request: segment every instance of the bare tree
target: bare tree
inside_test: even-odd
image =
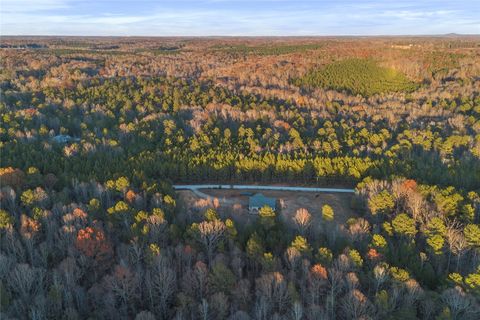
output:
[[[309,229],[311,225],[311,215],[306,208],[299,208],[296,212],[294,217],[294,221],[298,230],[301,235],[303,235],[307,234]]]
[[[467,295],[458,285],[454,288],[450,288],[445,290],[442,294],[442,299],[445,304],[449,307],[451,313],[452,319],[479,319],[475,317],[480,315],[480,310],[478,306],[474,301],[472,296]]]
[[[212,307],[213,314],[215,315],[214,318],[220,320],[227,318],[228,313],[229,309],[229,304],[227,296],[222,292],[217,292],[210,297],[210,304]]]
[[[460,261],[462,256],[468,248],[468,244],[464,236],[463,232],[462,232],[453,225],[447,227],[446,237],[450,252],[449,253],[449,262],[451,253],[456,254],[456,265],[455,270],[458,272]]]
[[[301,260],[301,254],[296,248],[290,247],[286,249],[285,257],[286,261],[288,264],[289,269],[295,271],[298,267],[299,264]]]
[[[131,240],[129,245],[128,246],[128,257],[131,265],[135,267],[136,266],[140,265],[144,255],[144,252],[141,243],[139,243],[138,238],[135,238]]]
[[[35,310],[35,318],[40,319],[42,318],[38,308],[31,303],[37,295],[40,297],[46,293],[43,292],[44,288],[45,270],[38,268],[33,268],[26,264],[19,264],[8,274],[7,282],[10,288],[11,292],[13,292],[15,297],[19,297],[13,303],[12,309],[14,310],[15,314],[27,314],[29,310]],[[32,318],[33,314],[29,317]]]
[[[168,265],[166,260],[161,255],[155,259],[152,269],[146,271],[145,281],[146,289],[151,309],[152,310],[156,309],[163,319],[168,318],[168,313],[169,305],[177,288],[176,281],[176,273]]]
[[[32,297],[34,296],[43,289],[43,282],[45,274],[44,270],[37,268],[33,268],[26,264],[19,264],[11,270],[8,276],[7,281],[10,286],[11,290],[23,301],[28,304]]]
[[[251,320],[251,317],[245,311],[239,310],[232,315],[227,319],[232,320]]]
[[[208,270],[207,267],[203,262],[199,261],[195,265],[193,269],[188,271],[185,275],[182,280],[182,287],[183,291],[196,298],[200,301],[206,297],[207,293]]]
[[[155,317],[151,312],[147,311],[142,311],[136,315],[135,320],[155,320]]]
[[[278,272],[272,272],[262,276],[256,280],[257,296],[259,298],[264,298],[266,302],[272,306],[273,310],[282,313],[288,306],[289,299],[290,299],[287,287],[287,283],[282,274]]]
[[[425,224],[429,219],[431,214],[429,212],[427,208],[426,203],[422,195],[417,192],[412,191],[407,194],[405,198],[406,206],[409,210],[416,221],[421,221]]]
[[[24,261],[26,257],[26,254],[25,249],[21,242],[16,235],[18,235],[13,227],[8,228],[6,231],[5,237],[2,238],[3,248],[5,248],[5,250],[8,256],[13,257],[18,261]]]
[[[12,268],[13,264],[14,264],[14,260],[8,256],[3,254],[4,253],[0,253],[0,278],[1,280],[5,280],[5,279]]]
[[[346,276],[345,279],[345,283],[348,289],[348,290],[352,291],[351,290],[357,289],[360,283],[357,275],[353,272],[349,272]]]
[[[214,220],[212,221],[205,221],[201,222],[198,226],[198,235],[197,240],[204,246],[206,251],[209,264],[210,265],[215,251],[218,245],[223,239],[225,234],[226,228],[225,224],[219,220]]]
[[[375,282],[375,294],[379,292],[378,291],[384,282],[385,283],[388,279],[388,271],[386,267],[384,265],[380,264],[374,267],[373,271]]]
[[[266,297],[262,296],[259,297],[257,296],[254,313],[255,315],[255,319],[264,320],[269,319],[271,304]]]
[[[2,207],[13,213],[16,212],[17,207],[16,202],[16,192],[11,187],[7,186],[0,189],[0,199]]]
[[[201,303],[199,305],[199,310],[200,318],[203,320],[208,320],[210,319],[209,312],[209,305],[206,299],[202,299]]]
[[[67,257],[60,263],[57,269],[59,274],[62,278],[65,285],[72,287],[76,284],[79,279],[85,274],[77,264],[74,258],[70,257]]]
[[[330,286],[330,290],[327,299],[327,309],[332,319],[336,318],[335,317],[336,299],[337,294],[342,290],[343,284],[343,273],[336,268],[330,268],[328,271],[328,281]]]
[[[136,300],[140,298],[140,282],[138,278],[138,274],[132,272],[128,267],[121,265],[117,265],[114,270],[113,274],[105,277],[106,287],[111,290],[115,297],[118,301],[120,306],[125,307],[134,307],[136,304]]]
[[[249,309],[252,298],[251,295],[251,284],[249,280],[247,279],[240,279],[242,280],[238,281],[232,293],[234,298],[233,301],[241,307],[239,308]]]
[[[319,264],[314,264],[310,269],[308,275],[308,292],[309,296],[310,304],[315,305],[320,305],[320,298],[324,293],[326,286],[328,277],[326,268]]]
[[[362,218],[358,218],[354,223],[350,224],[348,229],[349,233],[349,236],[353,243],[354,242],[360,242],[370,235],[370,225],[368,221]]]
[[[424,292],[423,290],[417,281],[413,279],[409,279],[406,281],[404,286],[407,292],[406,292],[404,300],[408,305],[414,305],[417,300],[422,296]]]
[[[296,300],[293,304],[292,311],[292,319],[295,320],[301,320],[303,316],[303,308],[301,303],[297,301]]]
[[[147,222],[149,227],[149,231],[148,235],[151,243],[158,242],[163,243],[165,242],[165,238],[166,236],[165,231],[168,226],[168,225],[165,219],[161,215],[157,215],[153,214],[148,217]]]
[[[345,319],[365,319],[370,318],[369,316],[372,312],[373,307],[368,298],[360,291],[356,289],[350,291],[343,297],[342,302],[342,309]]]

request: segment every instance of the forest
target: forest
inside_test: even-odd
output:
[[[236,319],[306,319],[413,319],[480,319],[480,38],[476,36],[447,36],[443,37],[162,38],[56,37],[2,37],[0,60],[0,319]],[[298,209],[290,220],[267,206],[247,223],[215,205],[199,208],[187,207],[172,185],[205,183],[282,185],[349,188],[356,189],[349,206],[355,214],[344,223],[335,218],[342,214],[326,204],[312,210]]]
[[[320,70],[314,70],[301,78],[294,80],[294,84],[301,86],[306,86],[323,87],[340,91],[344,90],[353,94],[359,94],[366,96],[387,92],[403,91],[408,92],[415,89],[415,84],[407,79],[403,74],[397,72],[393,69],[379,67],[375,62],[363,59],[348,59],[329,64],[324,68]]]

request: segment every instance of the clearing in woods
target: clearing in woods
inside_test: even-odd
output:
[[[198,212],[204,212],[207,208],[216,207],[218,213],[224,217],[230,217],[238,223],[248,223],[257,217],[248,213],[248,193],[254,194],[260,192],[268,197],[273,197],[277,199],[278,210],[288,225],[292,225],[294,216],[296,211],[301,208],[307,209],[312,216],[313,225],[319,225],[321,221],[321,210],[323,205],[330,205],[333,209],[335,213],[335,221],[340,224],[344,224],[349,218],[357,216],[350,206],[354,194],[350,193],[324,193],[304,192],[286,191],[252,190],[200,189],[201,192],[213,197],[213,200],[200,197],[189,190],[181,190],[177,192],[185,208],[193,208]]]

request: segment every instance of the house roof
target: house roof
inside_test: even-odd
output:
[[[78,138],[74,138],[69,135],[57,135],[52,138],[53,141],[57,143],[67,143],[72,141],[77,142],[81,140]]]
[[[256,207],[261,208],[265,206],[268,206],[275,210],[276,206],[276,198],[265,197],[262,193],[257,193],[249,198],[249,207]]]

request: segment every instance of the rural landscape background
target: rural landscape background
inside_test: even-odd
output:
[[[0,319],[131,319],[278,320],[389,319],[475,320],[480,318],[480,35],[461,35],[449,32],[480,33],[476,5],[466,0],[462,10],[442,1],[382,3],[339,1],[342,5],[326,2],[248,1],[240,5],[234,1],[165,2],[161,12],[149,1],[108,3],[104,1],[24,0],[0,2]],[[115,37],[107,35],[155,35],[163,29],[163,34],[224,35],[236,36],[133,36]],[[392,36],[399,33],[445,33],[437,36]],[[345,34],[387,34],[391,36],[338,36]],[[321,31],[337,36],[301,36]]]
[[[1,47],[1,115],[0,308],[2,318],[48,319],[478,319],[480,290],[480,95],[480,37],[451,35],[439,37],[188,38],[2,37]],[[248,191],[222,189],[174,191],[173,185],[208,183],[353,188],[355,193],[313,193],[289,191],[263,191],[263,195],[277,199],[276,209],[265,207],[253,215],[248,212]]]

